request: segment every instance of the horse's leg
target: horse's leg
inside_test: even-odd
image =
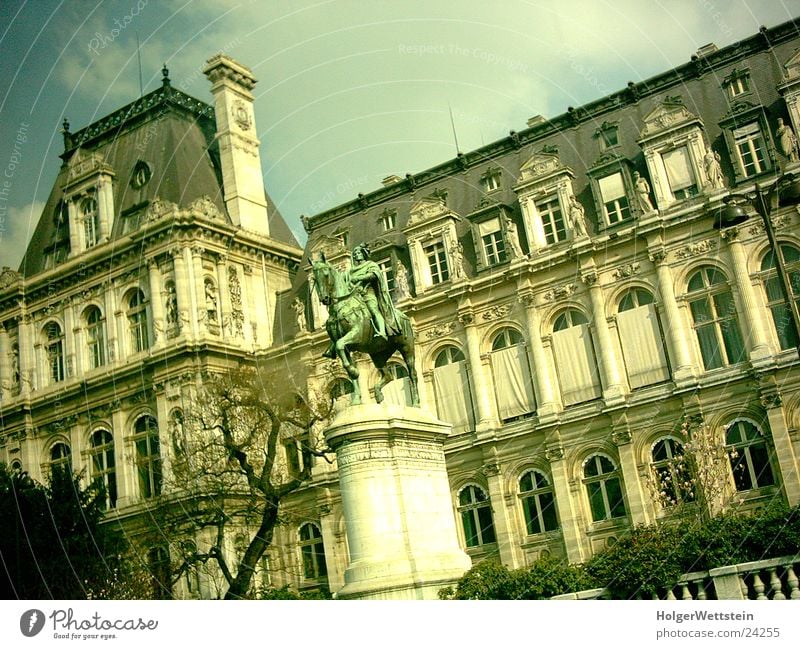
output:
[[[415,356],[413,344],[406,341],[400,346],[399,350],[402,356],[408,372],[411,395],[412,407],[420,407],[420,398],[419,396],[417,374],[415,366]]]
[[[362,399],[359,381],[359,373],[358,369],[351,359],[347,346],[354,337],[352,329],[336,341],[335,345],[336,353],[349,377],[353,388],[353,392],[351,398],[351,405],[357,405],[362,403]]]
[[[385,364],[378,366],[374,358],[373,360],[379,372],[379,379],[374,388],[374,396],[377,403],[382,403],[384,399],[382,388],[391,380],[391,376],[386,368]]]

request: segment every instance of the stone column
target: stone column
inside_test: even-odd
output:
[[[798,463],[798,455],[795,451],[786,421],[785,413],[782,404],[782,400],[779,394],[775,392],[770,392],[762,395],[761,400],[762,405],[765,409],[768,419],[774,447],[774,451],[780,470],[780,480],[788,505],[792,508],[800,503],[800,471]]]
[[[65,366],[64,369],[64,378],[67,379],[76,375],[77,367],[76,355],[77,351],[76,346],[77,341],[76,336],[77,325],[74,315],[72,301],[68,300],[64,309],[63,315],[64,321],[64,331],[63,346]]]
[[[578,517],[572,497],[569,485],[569,478],[565,461],[563,447],[559,444],[548,446],[545,453],[550,466],[559,521],[568,562],[572,564],[581,563],[587,558],[583,548],[582,533],[578,521]]]
[[[197,300],[194,289],[191,251],[189,247],[185,247],[174,256],[174,267],[177,299],[181,322],[181,329],[183,334],[190,338],[196,338],[198,334],[197,313]]]
[[[0,323],[0,398],[5,399],[11,395],[11,349],[9,336],[4,323]]]
[[[633,447],[631,440],[631,433],[626,428],[612,432],[612,439],[617,447],[620,460],[620,467],[623,479],[624,490],[631,522],[633,526],[649,524],[649,520],[646,510]]]
[[[505,491],[503,487],[503,478],[500,465],[493,459],[483,465],[484,473],[486,477],[490,500],[492,504],[493,521],[494,525],[498,550],[501,562],[509,568],[514,568],[520,565],[519,559],[516,555],[515,550],[519,545],[513,531],[514,527],[510,518],[505,498]]]
[[[65,309],[65,322],[67,321],[66,316],[66,312],[69,312],[72,321],[70,329],[65,332],[65,337],[68,336],[71,340],[71,347],[72,353],[67,365],[72,367],[72,376],[80,376],[91,368],[91,364],[87,347],[88,341],[88,331],[81,317],[80,313],[82,305],[77,298],[73,298]]]
[[[492,387],[486,379],[483,367],[480,351],[480,346],[477,329],[474,323],[474,315],[471,310],[462,312],[457,316],[464,327],[467,341],[467,350],[469,367],[473,382],[472,389],[476,410],[476,427],[478,431],[490,427],[493,422],[498,421],[494,412],[494,404],[491,398],[492,392]]]
[[[125,507],[136,503],[139,499],[138,481],[135,451],[132,443],[126,440],[132,432],[126,429],[125,415],[119,401],[113,401],[112,406],[112,413],[111,417],[114,436],[115,464],[117,475],[117,485],[118,491],[117,508]]]
[[[529,344],[533,360],[533,376],[536,393],[537,407],[537,413],[541,423],[555,419],[558,412],[558,403],[553,387],[556,383],[550,371],[549,361],[541,337],[541,317],[535,305],[535,300],[532,292],[528,292],[521,295],[521,300],[525,306],[526,320]]]
[[[760,361],[771,359],[773,353],[766,332],[762,315],[763,310],[758,308],[754,291],[747,266],[747,256],[743,245],[739,239],[739,231],[736,227],[727,229],[722,232],[722,238],[726,241],[731,260],[731,265],[734,272],[734,278],[741,301],[742,316],[747,330],[750,343],[750,358],[756,365]]]
[[[337,592],[345,585],[343,577],[344,568],[340,564],[343,547],[338,547],[337,534],[333,512],[333,507],[328,497],[319,505],[320,521],[320,530],[322,535],[325,555],[325,560],[328,572],[328,583],[332,592]]]
[[[234,334],[231,319],[231,311],[230,298],[226,265],[226,255],[220,254],[216,260],[216,268],[218,292],[218,306],[220,313],[221,326],[223,335],[232,337]]]
[[[162,292],[161,274],[156,259],[150,259],[147,263],[148,268],[152,311],[153,315],[153,329],[155,337],[155,346],[160,346],[164,344],[166,340],[163,297]]]
[[[196,306],[194,316],[197,322],[198,331],[201,335],[205,333],[210,333],[205,297],[205,284],[204,273],[202,263],[202,254],[205,250],[200,246],[192,246],[190,253],[191,255],[190,274],[192,278],[190,285],[196,298]],[[219,308],[219,303],[217,297],[217,311]]]
[[[115,293],[114,288],[111,282],[105,281],[102,286],[105,311],[108,363],[112,363],[119,360],[119,327]]]
[[[429,369],[422,372],[418,372],[420,392],[421,408],[427,412],[438,414],[436,403],[434,380],[434,375],[433,370]]]
[[[658,290],[663,307],[664,327],[672,363],[673,379],[678,387],[690,383],[694,377],[694,368],[689,343],[691,332],[687,330],[680,312],[673,288],[673,280],[671,272],[666,262],[666,252],[660,248],[656,248],[650,251],[650,259],[656,267]]]
[[[451,428],[419,409],[383,404],[364,404],[345,408],[325,431],[326,442],[337,452],[338,475],[349,546],[350,563],[345,572],[345,586],[336,594],[342,599],[437,599],[440,588],[453,585],[471,566],[471,561],[459,546],[442,444]]]
[[[599,346],[600,361],[603,380],[603,398],[607,404],[620,403],[624,398],[624,390],[620,371],[620,367],[610,334],[605,313],[605,304],[602,290],[597,283],[597,273],[593,270],[583,275],[582,279],[588,288],[592,307],[593,323]]]

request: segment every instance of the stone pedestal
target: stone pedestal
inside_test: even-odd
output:
[[[347,408],[337,416],[325,432],[326,441],[337,453],[338,472],[349,547],[350,561],[345,573],[345,585],[337,594],[338,598],[387,600],[436,599],[441,588],[455,583],[471,566],[470,558],[459,548],[442,443],[452,428],[419,409],[393,405],[364,404]]]

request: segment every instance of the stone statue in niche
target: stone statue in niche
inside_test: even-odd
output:
[[[516,225],[510,217],[505,216],[506,240],[509,258],[513,260],[523,256]]]
[[[784,124],[783,118],[778,118],[777,122],[776,137],[782,154],[792,162],[800,161],[800,156],[798,150],[798,140],[790,126]]]
[[[207,316],[207,323],[216,323],[217,319],[217,304],[216,289],[212,281],[206,279],[205,284],[205,304]]]
[[[463,245],[457,241],[450,246],[450,252],[453,268],[452,275],[454,279],[460,279],[465,277],[465,274],[463,264]]]
[[[570,195],[569,202],[569,218],[572,231],[575,238],[582,238],[588,236],[586,228],[584,208],[574,195]]]
[[[179,326],[179,317],[177,299],[175,286],[171,281],[165,285],[166,295],[166,320],[168,328]]]
[[[725,187],[724,177],[722,173],[720,162],[720,156],[709,147],[707,147],[704,159],[704,167],[711,189],[721,189]]]
[[[634,186],[636,194],[637,204],[641,212],[646,213],[654,211],[654,208],[650,200],[650,186],[647,180],[640,175],[638,171],[634,171]]]
[[[307,323],[305,313],[305,303],[297,296],[292,303],[292,307],[295,312],[297,325],[299,333],[305,333],[307,330]]]
[[[398,259],[396,271],[396,291],[398,300],[405,299],[411,297],[410,287],[409,283],[408,272],[402,261]]]

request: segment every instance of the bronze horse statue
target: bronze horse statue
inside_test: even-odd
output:
[[[333,345],[325,355],[339,358],[353,386],[351,401],[353,405],[361,403],[361,393],[358,380],[359,372],[352,360],[351,351],[366,352],[379,372],[380,378],[374,389],[374,396],[377,404],[384,400],[382,389],[392,378],[386,368],[387,361],[397,351],[402,356],[410,382],[412,406],[419,407],[419,397],[416,372],[414,362],[414,336],[410,320],[404,313],[391,307],[397,326],[387,330],[386,337],[376,334],[373,316],[365,298],[363,287],[350,281],[348,272],[340,272],[326,261],[324,256],[314,261],[312,267],[315,289],[320,300],[327,308],[330,315],[325,326]]]

